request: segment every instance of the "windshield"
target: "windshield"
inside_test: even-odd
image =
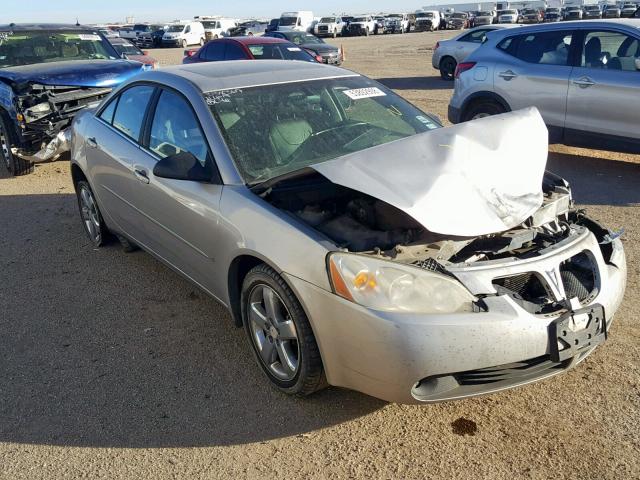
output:
[[[296,25],[297,21],[297,17],[282,17],[280,20],[279,25],[284,26],[291,26]]]
[[[522,14],[530,15],[531,14],[536,14],[537,12],[536,10],[532,9],[526,9],[522,11]]]
[[[211,29],[220,28],[216,26],[216,23],[219,23],[215,21],[201,21],[202,24],[205,29]]]
[[[255,184],[314,164],[440,127],[435,121],[383,86],[362,77],[329,79],[219,91],[205,94],[205,98],[220,129],[237,167],[246,183]]]
[[[599,7],[596,5],[591,5],[589,6],[584,6],[585,10],[598,10],[599,12]]]
[[[287,34],[286,36],[288,40],[298,45],[307,44],[318,44],[325,43],[320,39],[313,35],[300,32],[301,33],[295,33]]]
[[[451,17],[453,18],[462,19],[467,18],[467,14],[463,13],[453,13]]]
[[[353,22],[367,22],[367,18],[365,17],[355,17],[353,20]]]
[[[433,16],[434,16],[432,12],[422,12],[424,13],[420,13],[416,14],[416,18],[433,18]]]
[[[172,25],[166,30],[169,32],[181,32],[184,30],[185,26],[186,25]]]
[[[580,7],[569,7],[568,6],[567,11],[579,11],[580,9]]]
[[[478,12],[476,13],[476,17],[487,17],[492,16],[492,14],[491,12],[487,12],[481,11],[483,12]]]
[[[514,15],[518,13],[514,10],[504,10],[500,13],[503,15]]]
[[[402,18],[402,15],[398,14],[390,14],[386,17],[389,18]]]
[[[7,67],[64,61],[69,60],[111,59],[118,58],[116,52],[97,32],[85,31],[76,32],[44,31],[0,32],[0,68]]]
[[[559,9],[557,8],[548,8],[544,11],[547,13],[558,13],[559,11]]]
[[[116,51],[120,54],[135,55],[143,55],[142,51],[138,48],[131,44],[125,44],[127,45],[119,44],[114,44],[113,46]]]
[[[335,23],[335,18],[331,17],[322,17],[320,23]]]

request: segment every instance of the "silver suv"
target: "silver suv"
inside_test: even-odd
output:
[[[532,106],[539,109],[549,130],[551,142],[598,149],[640,153],[640,129],[637,122],[640,117],[640,19],[618,19],[584,22],[567,22],[496,31],[487,34],[487,41],[456,68],[455,90],[449,106],[449,120],[455,123]]]

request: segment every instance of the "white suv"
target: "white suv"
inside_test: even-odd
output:
[[[551,142],[597,149],[636,153],[640,153],[640,129],[638,123],[640,108],[640,19],[615,19],[584,22],[566,22],[498,30],[487,33],[485,43],[457,65],[455,76],[455,90],[449,105],[448,119],[454,123],[533,106],[538,108],[548,128]]]

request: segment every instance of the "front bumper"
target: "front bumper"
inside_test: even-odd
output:
[[[415,31],[420,32],[425,31],[429,31],[434,30],[434,24],[430,21],[423,21],[419,22],[416,22],[415,27]]]
[[[461,115],[461,109],[453,106],[450,103],[448,106],[448,119],[451,123],[455,124],[460,123]]]
[[[554,363],[550,325],[562,316],[530,314],[508,295],[487,296],[484,300],[488,308],[487,312],[426,315],[383,312],[364,308],[298,278],[286,275],[287,280],[303,303],[319,345],[328,382],[333,385],[349,388],[389,401],[403,403],[427,403],[464,398],[499,391],[550,377],[573,367],[594,350],[592,346],[571,357]],[[600,286],[598,293],[590,302],[590,306],[601,305],[606,313],[607,329],[622,300],[626,283],[626,263],[620,242],[615,265],[606,263],[594,235],[589,232],[569,245],[536,259],[527,268],[556,270],[560,263],[585,250],[591,252],[599,268]],[[495,370],[505,377],[496,382],[482,380],[486,376],[493,377]],[[484,275],[501,276],[501,269],[494,266]],[[454,272],[468,288],[463,274]],[[472,388],[464,378],[475,378]],[[468,276],[476,279],[478,272],[469,272]],[[526,370],[523,374],[513,376],[512,372]]]
[[[331,65],[340,65],[342,62],[341,54],[338,54],[337,52],[335,53],[321,55],[323,63]]]
[[[25,149],[13,147],[11,150],[13,155],[33,163],[40,163],[48,161],[53,161],[59,158],[65,152],[70,151],[71,141],[71,132],[69,128],[59,132],[59,133],[39,150],[37,151],[32,151]]]
[[[162,42],[162,46],[165,46],[178,47],[182,45],[182,40],[180,39],[164,39],[163,37]]]

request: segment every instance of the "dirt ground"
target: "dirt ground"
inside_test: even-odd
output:
[[[619,479],[640,477],[640,332],[636,318],[639,307],[640,157],[552,146],[548,167],[571,181],[577,201],[595,217],[615,229],[623,227],[630,272],[626,297],[617,315],[609,340],[576,369],[550,380],[492,396],[437,405],[411,406],[388,404],[355,392],[332,388],[304,400],[287,398],[269,387],[253,359],[242,330],[235,329],[223,308],[145,253],[126,254],[116,245],[93,250],[82,231],[66,161],[39,166],[34,174],[14,179],[0,173],[0,479],[119,478],[364,478]],[[419,106],[444,118],[453,84],[441,81],[431,66],[431,52],[436,40],[447,34],[423,33],[393,36],[334,40],[346,48],[346,67],[376,78]],[[164,65],[181,61],[181,50],[151,51]]]

